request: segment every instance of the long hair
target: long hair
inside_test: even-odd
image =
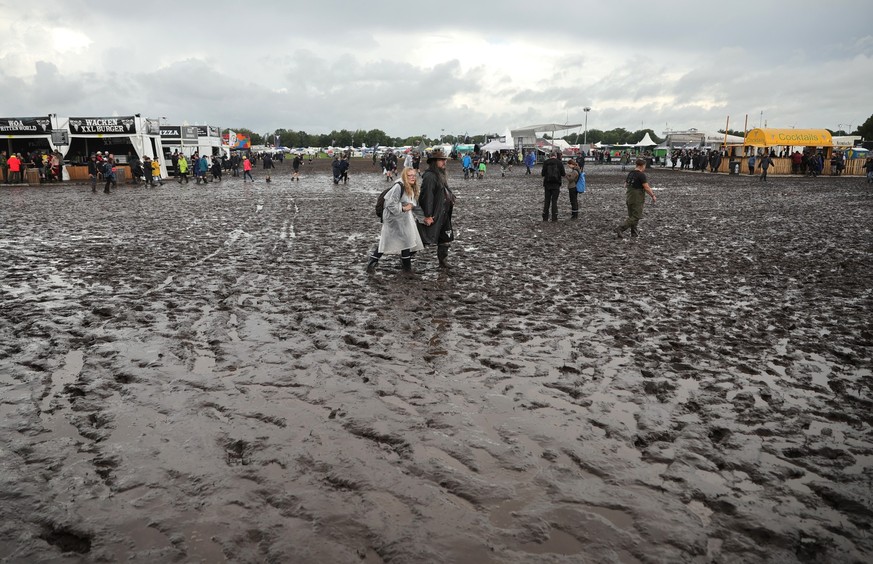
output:
[[[413,197],[417,201],[420,193],[420,189],[418,182],[417,172],[414,168],[406,167],[402,171],[400,177],[404,191],[408,197]],[[407,171],[412,171],[416,172],[416,179],[414,182],[410,183],[407,176]]]
[[[439,183],[441,186],[446,187],[448,186],[447,175],[445,168],[441,168],[436,165],[436,161],[435,160],[429,163],[428,170],[436,175]]]

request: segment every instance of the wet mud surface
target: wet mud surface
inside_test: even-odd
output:
[[[747,178],[654,170],[649,177],[660,200],[646,206],[640,238],[616,240],[610,231],[626,213],[620,169],[590,167],[581,220],[571,221],[564,191],[558,223],[541,223],[542,184],[516,167],[509,177],[465,182],[455,167],[449,175],[458,195],[451,272],[439,271],[432,248],[415,257],[416,280],[400,277],[399,260],[386,256],[373,276],[364,275],[365,256],[379,234],[372,208],[384,181],[365,164],[354,163],[349,186],[333,186],[324,169],[306,168],[300,183],[289,182],[287,163],[270,183],[243,184],[234,178],[206,186],[122,187],[109,196],[81,186],[0,189],[0,559],[6,561],[519,563],[524,562],[869,562],[873,556],[873,472],[871,192],[861,179],[772,178],[765,186]]]

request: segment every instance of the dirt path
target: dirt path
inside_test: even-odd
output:
[[[619,168],[590,167],[581,221],[570,221],[566,194],[561,195],[561,222],[541,223],[542,184],[517,168],[507,177],[465,182],[454,167],[450,175],[459,197],[451,274],[440,272],[431,249],[415,257],[419,280],[404,281],[387,256],[373,277],[363,273],[366,254],[379,232],[371,207],[384,181],[355,162],[349,186],[334,186],[321,168],[305,168],[302,181],[291,183],[287,161],[269,184],[228,178],[219,186],[122,187],[109,196],[84,187],[0,188],[0,558],[5,561],[462,562],[864,562],[873,558],[873,471],[871,190],[858,178],[774,178],[765,185],[745,178],[653,170],[658,205],[647,205],[640,239],[615,240],[609,231],[625,213]]]

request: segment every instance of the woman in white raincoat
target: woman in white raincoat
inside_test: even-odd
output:
[[[374,272],[380,258],[385,254],[400,254],[403,272],[408,275],[412,273],[411,259],[414,253],[424,248],[417,228],[414,210],[419,211],[418,204],[419,191],[417,172],[412,168],[404,168],[400,177],[386,194],[382,219],[383,223],[379,243],[370,256],[366,269],[369,274]]]

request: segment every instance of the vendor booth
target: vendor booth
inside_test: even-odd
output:
[[[68,138],[66,130],[60,130],[53,127],[55,115],[41,117],[0,118],[0,151],[5,151],[7,157],[14,153],[20,155],[23,167],[21,181],[30,184],[39,184],[48,173],[43,173],[44,166],[34,167],[31,159],[36,155],[54,155],[60,160],[64,146],[68,144]],[[69,180],[66,169],[59,165],[52,167],[51,178]],[[41,156],[38,161],[44,162]]]
[[[219,156],[227,154],[229,148],[223,144],[219,127],[204,125],[186,125],[178,126],[162,125],[160,131],[162,143],[165,154],[169,155],[177,151],[188,158],[195,153],[210,156]]]
[[[153,157],[164,154],[161,142],[159,121],[155,119],[143,118],[138,114],[133,116],[111,117],[70,117],[60,124],[69,130],[70,145],[65,157],[66,161],[73,164],[86,162],[90,155],[99,151],[115,155],[118,165],[119,181],[130,177],[127,163],[129,158],[136,157],[141,159],[145,156]],[[68,166],[70,178],[74,180],[88,180],[87,165],[78,166]],[[166,177],[166,167],[161,159],[161,175]]]
[[[223,143],[220,128],[206,125],[183,125],[179,126],[167,125],[162,125],[160,131],[165,160],[172,169],[171,155],[176,152],[189,157],[195,153],[212,157],[219,156],[229,156],[229,147]]]
[[[0,151],[6,151],[7,156],[13,153],[25,154],[36,151],[45,152],[54,152],[56,148],[52,142],[52,121],[50,115],[40,117],[30,117],[0,118],[0,135],[2,139],[0,143]]]
[[[756,128],[747,132],[743,142],[743,154],[741,158],[741,170],[747,170],[748,159],[753,155],[762,155],[765,151],[774,155],[772,174],[792,174],[792,154],[797,153],[810,155],[821,154],[824,162],[822,174],[830,174],[830,163],[833,144],[831,133],[824,129],[792,129]]]
[[[197,125],[197,140],[200,154],[214,157],[229,156],[229,147],[223,144],[220,128],[206,125]]]

